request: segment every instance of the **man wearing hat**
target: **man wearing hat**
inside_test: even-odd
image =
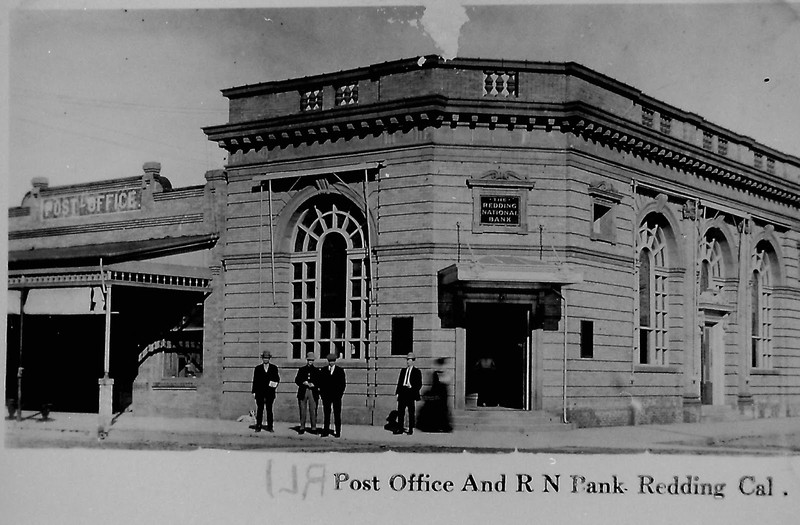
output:
[[[334,352],[327,355],[328,366],[320,371],[320,375],[324,378],[321,382],[321,394],[323,402],[324,418],[324,427],[322,435],[324,437],[330,434],[330,418],[331,408],[333,408],[335,429],[334,437],[340,437],[341,433],[341,402],[346,386],[346,378],[344,370],[336,364],[337,355]]]
[[[300,414],[300,425],[298,433],[304,435],[307,413],[310,417],[311,432],[316,434],[316,428],[317,412],[319,393],[319,370],[314,366],[315,356],[314,352],[307,352],[306,356],[307,364],[299,369],[296,375],[295,382],[298,386],[298,391],[297,395]]]
[[[255,431],[259,433],[262,428],[262,419],[265,406],[267,414],[267,423],[266,430],[273,433],[273,405],[276,394],[276,389],[280,381],[278,366],[270,363],[271,355],[270,351],[261,351],[262,364],[255,367],[253,375],[252,388],[252,392],[257,405]]]
[[[415,359],[414,353],[409,353],[406,358],[407,366],[400,372],[397,385],[396,392],[398,403],[398,428],[393,432],[400,435],[404,432],[403,427],[405,416],[405,412],[407,409],[409,422],[408,433],[409,435],[413,434],[413,429],[415,425],[415,401],[420,400],[420,392],[422,385],[422,375],[420,370],[413,366]]]

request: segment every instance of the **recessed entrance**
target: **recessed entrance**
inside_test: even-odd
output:
[[[701,373],[700,396],[702,405],[724,405],[724,374],[723,331],[721,322],[706,321],[702,327],[700,365]]]
[[[530,331],[529,322],[530,304],[476,303],[468,302],[466,306],[466,354],[465,391],[468,400],[473,400],[477,394],[476,408],[499,407],[513,409],[526,409],[530,367],[529,342]]]

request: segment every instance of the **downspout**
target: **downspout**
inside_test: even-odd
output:
[[[563,414],[562,416],[564,425],[569,423],[567,413],[567,350],[568,310],[568,306],[566,296],[566,290],[564,290],[564,294],[561,295],[564,306],[564,335],[563,362],[563,407]]]
[[[374,307],[374,298],[373,281],[374,273],[372,257],[372,248],[371,229],[368,197],[367,193],[368,175],[368,169],[365,168],[362,188],[362,192],[364,201],[364,213],[367,232],[366,247],[368,262],[368,280],[367,284],[368,288],[367,327],[367,342],[371,344],[373,330],[371,330],[372,318],[371,312]],[[370,398],[369,383],[370,353],[365,348],[365,355],[367,372],[366,376],[365,405],[368,409]],[[373,408],[370,412],[371,421],[371,425],[374,425],[374,398],[373,401]],[[377,386],[377,363],[375,363],[375,382]],[[376,353],[377,349],[373,347],[371,352]],[[378,395],[376,390],[375,395]]]
[[[17,409],[16,418],[18,422],[22,420],[22,382],[24,366],[23,365],[23,333],[24,309],[29,290],[26,288],[21,289],[20,302],[20,316],[19,349],[19,356],[17,378]]]
[[[563,367],[562,374],[562,421],[565,425],[569,423],[567,412],[567,354],[568,342],[567,338],[568,332],[568,307],[566,295],[566,290],[562,289],[564,293],[563,294],[554,288],[551,290],[562,299],[563,307],[563,327]]]
[[[261,339],[262,307],[263,279],[263,188],[259,185],[259,225],[258,229],[259,233],[258,240],[258,281],[259,285],[258,292],[258,306],[257,317],[258,344],[257,348],[258,352],[262,351]]]
[[[273,305],[276,305],[275,273],[275,257],[274,244],[273,221],[272,196],[272,191],[271,178],[268,182],[268,204],[269,220],[270,242],[271,268],[271,284],[273,300]]]

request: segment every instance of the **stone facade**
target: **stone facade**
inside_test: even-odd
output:
[[[230,101],[230,122],[204,131],[229,152],[225,255],[225,317],[223,321],[223,417],[237,416],[249,406],[249,377],[260,347],[271,350],[283,373],[277,405],[280,417],[295,418],[293,371],[303,363],[300,347],[325,355],[336,337],[320,333],[327,316],[297,309],[322,302],[300,288],[311,286],[322,292],[325,270],[310,281],[296,278],[305,260],[324,264],[324,249],[295,246],[306,211],[352,208],[348,219],[360,223],[366,246],[347,245],[348,265],[358,258],[370,271],[367,339],[343,332],[343,344],[368,342],[369,353],[340,347],[349,382],[345,403],[346,420],[379,424],[394,404],[394,381],[405,360],[391,351],[404,339],[399,326],[410,324],[414,350],[427,380],[437,358],[447,358],[453,408],[460,412],[470,407],[479,386],[472,363],[485,353],[494,358],[500,378],[500,404],[513,409],[564,414],[577,425],[605,425],[696,420],[713,408],[755,416],[796,414],[800,406],[800,291],[798,271],[800,161],[673,107],[579,65],[425,57],[311,77],[232,88],[222,92]],[[352,312],[342,310],[342,322],[353,322]],[[321,244],[332,229],[327,227],[316,238]]]

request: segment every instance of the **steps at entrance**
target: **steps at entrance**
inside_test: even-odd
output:
[[[561,423],[559,416],[542,411],[528,411],[500,408],[486,408],[462,410],[453,412],[452,419],[454,429],[465,430],[498,431],[527,433],[545,431],[564,430],[573,428],[572,424],[565,424]]]
[[[732,407],[727,405],[701,405],[700,422],[726,422],[739,421],[745,419],[745,417]]]

